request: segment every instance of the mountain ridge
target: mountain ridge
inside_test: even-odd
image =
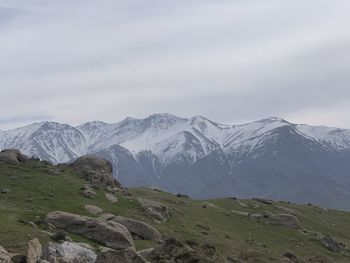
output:
[[[183,118],[164,113],[151,115],[143,119],[127,118],[117,123],[107,123],[99,121],[87,122],[75,127],[55,122],[42,122],[11,130],[0,131],[0,149],[15,148],[27,154],[55,163],[63,163],[71,161],[83,155],[93,153],[104,157],[113,163],[116,178],[128,186],[156,186],[171,192],[187,194],[197,198],[220,197],[236,194],[246,197],[262,196],[269,198],[279,198],[291,201],[310,202],[310,197],[305,188],[302,195],[297,189],[294,197],[289,190],[303,185],[303,180],[311,175],[315,183],[319,181],[326,185],[330,182],[334,182],[334,189],[340,188],[345,189],[350,180],[348,173],[350,166],[348,161],[350,157],[350,130],[323,126],[313,126],[291,123],[279,117],[272,117],[248,123],[236,125],[219,124],[202,116],[195,116],[191,118]],[[333,202],[325,202],[321,192],[318,197],[312,198],[319,205],[350,209],[349,191],[340,196],[338,205]],[[332,187],[318,187],[331,192]],[[256,186],[262,184],[262,189]],[[286,193],[284,199],[283,189]],[[215,188],[209,189],[214,184]]]

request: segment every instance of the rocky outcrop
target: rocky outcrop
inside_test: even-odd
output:
[[[42,246],[40,242],[37,238],[35,238],[30,241],[28,245],[27,255],[26,259],[27,258],[26,262],[29,263],[36,263],[41,259],[42,255]]]
[[[266,219],[267,221],[267,223],[283,226],[289,228],[296,229],[300,229],[300,223],[296,216],[295,216],[288,214],[275,214],[270,216]]]
[[[96,263],[111,263],[115,262],[132,263],[146,263],[146,260],[141,256],[133,249],[124,249],[120,250],[108,250],[99,254],[97,258]]]
[[[28,157],[22,154],[19,150],[13,149],[7,149],[0,152],[0,162],[6,163],[9,164],[16,164],[28,161],[29,159]]]
[[[46,254],[46,260],[51,263],[61,262],[70,263],[95,263],[97,256],[93,250],[90,245],[82,243],[68,242],[66,242],[59,244],[49,242]]]
[[[72,167],[76,173],[85,177],[91,184],[96,185],[100,185],[112,187],[121,185],[113,178],[113,171],[112,164],[108,161],[104,159],[94,155],[87,155],[79,158],[71,164]]]
[[[115,249],[123,249],[131,247],[134,247],[133,239],[130,233],[126,227],[118,223],[111,221],[107,221],[101,218],[96,219],[92,218],[59,211],[48,213],[46,218],[46,222],[52,224],[57,228],[67,231],[67,232],[80,234],[90,239],[100,242],[106,246]]]
[[[137,198],[138,201],[143,209],[147,215],[154,219],[154,220],[162,222],[167,220],[170,218],[170,214],[166,206],[158,202],[145,199],[141,198]]]
[[[102,209],[96,206],[90,205],[85,205],[84,208],[86,211],[92,214],[100,214],[104,211]]]
[[[10,263],[10,257],[7,251],[1,246],[0,247],[0,263]]]
[[[131,234],[138,237],[146,240],[161,241],[161,235],[158,230],[151,226],[141,221],[136,220],[127,218],[120,216],[109,215],[107,214],[108,215],[104,215],[101,217],[108,221],[112,221],[123,225],[128,229]]]
[[[108,201],[112,203],[116,203],[118,202],[118,198],[113,194],[109,193],[105,193],[105,196]]]

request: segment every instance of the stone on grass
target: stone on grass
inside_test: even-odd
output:
[[[123,249],[131,247],[134,247],[134,243],[132,237],[130,233],[125,226],[115,222],[111,221],[107,221],[100,218],[97,219],[93,218],[59,211],[55,211],[48,214],[46,218],[46,222],[53,224],[57,228],[68,232],[82,235],[88,238],[99,242],[103,244],[108,247],[115,249]]]

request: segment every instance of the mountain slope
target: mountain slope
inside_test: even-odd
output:
[[[179,192],[200,198],[219,197],[234,195],[246,197],[262,196],[306,203],[312,202],[321,205],[350,210],[349,184],[350,156],[350,130],[319,126],[313,126],[294,124],[282,119],[273,117],[241,125],[227,125],[219,124],[200,116],[187,119],[168,114],[155,114],[143,119],[127,118],[120,122],[111,124],[95,121],[75,127],[68,125],[48,122],[35,124],[13,130],[0,132],[0,149],[17,148],[25,153],[56,163],[67,162],[85,154],[94,153],[104,157],[113,163],[115,175],[126,186],[156,186],[175,193]],[[311,196],[307,190],[314,184],[319,194]],[[335,196],[335,201],[323,196]]]

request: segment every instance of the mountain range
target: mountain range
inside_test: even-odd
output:
[[[350,210],[350,130],[321,126],[311,126],[303,124],[294,124],[280,118],[273,117],[241,125],[225,125],[217,123],[200,116],[189,118],[182,118],[169,114],[155,114],[143,119],[127,118],[120,122],[110,124],[98,121],[89,122],[76,127],[53,122],[42,122],[11,130],[0,131],[0,149],[15,148],[28,155],[34,156],[55,163],[66,163],[86,154],[95,154],[110,160],[114,167],[114,176],[125,186],[148,186],[157,187],[175,193],[186,194],[196,198],[211,198],[233,196],[244,198],[259,197],[303,203],[312,203],[322,206]]]

